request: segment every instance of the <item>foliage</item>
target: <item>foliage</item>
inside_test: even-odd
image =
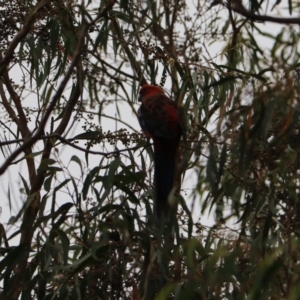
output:
[[[1,249],[0,274],[2,299],[268,299],[299,299],[299,229],[300,152],[299,89],[299,18],[295,18],[298,3],[275,1],[270,8],[267,1],[242,1],[237,0],[208,2],[199,0],[191,5],[183,0],[169,1],[73,1],[53,0],[29,1],[3,0],[0,5],[1,26],[0,53],[1,141],[2,163],[3,209],[8,203],[10,216],[0,225]],[[185,110],[189,141],[181,146],[177,190],[172,198],[179,203],[177,219],[166,224],[158,223],[152,213],[152,151],[150,143],[140,132],[136,119],[137,104],[135,100],[140,86],[146,82],[161,84]],[[198,215],[199,206],[203,215],[215,220],[213,225],[205,225],[204,217],[198,220],[192,214]],[[289,17],[278,17],[277,13],[285,13],[286,6]],[[8,181],[8,174],[20,182]],[[14,204],[22,198],[22,208]],[[278,34],[272,28],[277,23]]]

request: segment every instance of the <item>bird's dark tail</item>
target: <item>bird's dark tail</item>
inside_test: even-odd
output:
[[[155,196],[154,209],[155,215],[160,219],[163,215],[165,220],[168,220],[171,212],[174,208],[170,204],[168,200],[170,193],[174,186],[176,165],[177,143],[175,145],[173,141],[169,141],[169,144],[162,147],[155,142],[154,145],[154,168],[155,166],[154,174]]]

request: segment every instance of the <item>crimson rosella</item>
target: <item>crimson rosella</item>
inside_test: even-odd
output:
[[[186,132],[185,122],[182,109],[172,100],[166,95],[163,89],[157,86],[145,84],[141,87],[138,100],[142,103],[138,112],[138,119],[141,127],[145,135],[153,139],[154,145],[154,179],[155,191],[154,212],[159,219],[163,214],[168,220],[171,208],[168,199],[170,193],[173,188],[175,179],[176,159],[178,151],[180,139],[183,134],[185,140]]]

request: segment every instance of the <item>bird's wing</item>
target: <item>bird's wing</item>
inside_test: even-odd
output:
[[[177,107],[176,103],[164,95],[156,95],[158,96],[153,96],[144,100],[139,110],[138,116],[141,127],[146,134],[151,137],[155,136],[170,139],[175,139],[181,135],[181,125],[179,108]]]

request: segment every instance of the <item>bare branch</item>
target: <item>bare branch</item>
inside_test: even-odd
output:
[[[17,125],[19,128],[21,125],[21,123],[15,112],[11,106],[7,98],[4,90],[2,81],[0,79],[0,95],[2,99],[2,103],[7,112],[8,112],[9,116]]]
[[[136,146],[124,149],[122,149],[115,151],[104,152],[98,151],[89,150],[85,148],[79,146],[71,142],[75,140],[76,139],[67,139],[57,133],[53,133],[53,134],[39,136],[39,140],[57,139],[63,143],[83,152],[96,155],[100,155],[108,157],[109,156],[118,154],[124,152],[134,150],[141,148],[141,146]],[[0,147],[13,144],[24,142],[24,139],[17,139],[13,140],[4,142],[0,142]],[[152,144],[153,143],[149,143],[145,145],[143,146],[151,146]]]
[[[20,122],[18,125],[18,126],[23,138],[28,137],[31,135],[30,131],[28,128],[27,123],[27,119],[23,110],[23,109],[20,98],[16,92],[15,91],[11,83],[7,70],[3,73],[3,79],[4,77],[6,87],[14,103],[18,113]]]

